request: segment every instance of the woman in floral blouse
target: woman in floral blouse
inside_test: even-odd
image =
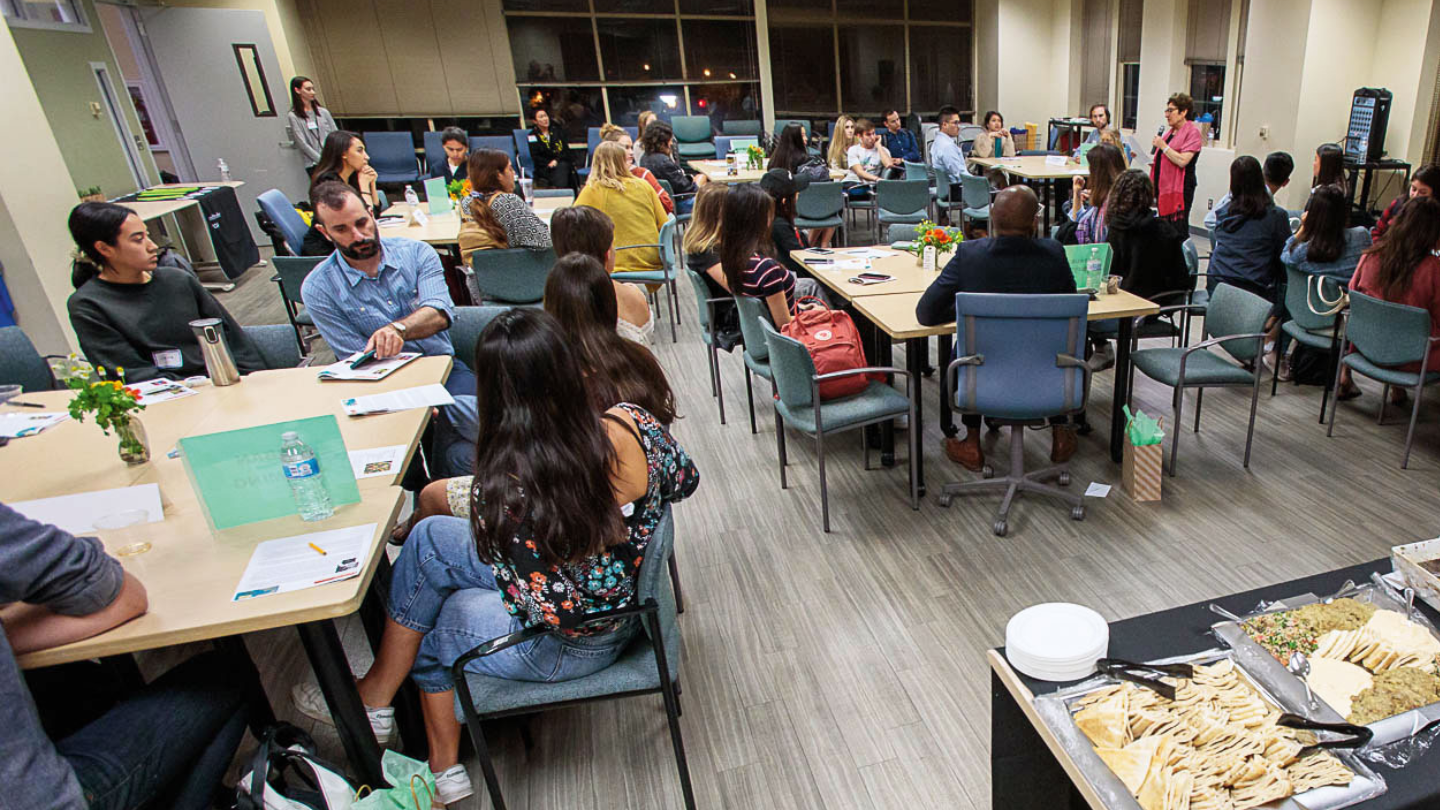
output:
[[[473,661],[468,669],[492,677],[529,681],[562,681],[589,675],[612,664],[641,629],[635,618],[578,627],[594,614],[631,605],[636,595],[637,575],[666,504],[690,496],[700,478],[688,455],[649,412],[625,402],[602,413],[573,405],[589,399],[581,363],[553,317],[539,310],[517,308],[499,315],[482,334],[476,353],[479,447],[469,518],[432,517],[418,524],[395,561],[387,626],[375,664],[356,685],[378,736],[393,732],[392,698],[408,676],[419,685],[439,799],[447,803],[471,794],[469,779],[457,758],[461,727],[455,716],[449,667],[462,654],[488,640],[530,627],[547,626],[559,630]],[[317,687],[301,684],[294,693],[297,709],[317,720],[331,721]]]

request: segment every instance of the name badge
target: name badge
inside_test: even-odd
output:
[[[307,128],[313,130],[318,130],[319,126],[317,120],[309,120],[307,123]]]
[[[622,516],[626,518],[631,517],[634,513],[634,502],[626,502],[621,508]]]
[[[183,355],[178,349],[158,350],[152,354],[152,359],[156,367],[162,369],[175,369],[180,368],[183,364]]]
[[[528,142],[533,143],[538,142],[538,138],[532,134],[527,137]]]

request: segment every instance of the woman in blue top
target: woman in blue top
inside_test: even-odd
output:
[[[1290,236],[1288,213],[1276,206],[1267,192],[1260,163],[1252,156],[1240,156],[1231,163],[1230,202],[1217,215],[1217,239],[1209,265],[1207,287],[1211,292],[1220,283],[1226,283],[1254,293],[1274,302],[1276,288],[1283,279],[1283,267],[1279,258]]]
[[[1356,269],[1362,253],[1373,244],[1370,234],[1364,227],[1348,227],[1349,206],[1343,189],[1335,185],[1326,185],[1315,188],[1307,204],[1300,228],[1287,242],[1281,256],[1284,262],[1307,274],[1328,276],[1348,283]]]

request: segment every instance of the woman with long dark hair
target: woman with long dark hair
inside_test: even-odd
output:
[[[1119,176],[1126,171],[1126,159],[1120,150],[1109,144],[1099,143],[1090,149],[1087,155],[1089,178],[1077,177],[1073,182],[1069,216],[1076,224],[1076,244],[1092,244],[1106,241],[1106,221],[1107,201],[1112,185]]]
[[[1327,143],[1319,146],[1316,151],[1312,169],[1312,191],[1320,187],[1330,185],[1336,185],[1344,190],[1345,182],[1343,162],[1343,150],[1338,144]]]
[[[110,203],[86,202],[73,208],[67,223],[78,254],[72,266],[72,284],[76,290],[66,303],[70,319],[86,360],[131,383],[160,378],[177,379],[206,374],[206,365],[189,321],[219,317],[238,369],[244,374],[266,368],[263,359],[235,320],[203,286],[193,274],[177,268],[157,265],[158,250],[140,217],[126,207]]]
[[[723,209],[720,254],[724,288],[731,294],[763,299],[777,329],[788,323],[798,310],[797,299],[818,294],[818,283],[812,278],[797,279],[794,273],[770,256],[775,204],[770,194],[755,184],[738,184],[726,196]]]
[[[1288,213],[1275,205],[1266,188],[1260,163],[1252,156],[1240,156],[1230,166],[1230,202],[1217,212],[1217,236],[1208,271],[1207,288],[1211,290],[1220,283],[1227,283],[1274,301],[1277,286],[1285,278],[1280,256],[1290,237]]]
[[[1385,236],[1364,253],[1349,286],[1352,290],[1390,302],[1426,309],[1431,315],[1431,338],[1440,337],[1440,259],[1435,254],[1440,248],[1440,200],[1429,196],[1413,198],[1402,207]],[[1353,399],[1361,394],[1353,382],[1348,367],[1342,365],[1338,399]],[[1431,343],[1428,355],[1428,370],[1440,370],[1440,343]],[[1391,403],[1402,403],[1407,398],[1403,388],[1391,387]],[[1419,372],[1419,362],[1408,365],[1399,370]]]
[[[794,174],[811,158],[805,143],[803,126],[796,124],[788,124],[779,134],[775,148],[767,165],[767,170],[782,169]]]
[[[1440,189],[1440,164],[1426,164],[1416,171],[1411,180],[1407,194],[1397,197],[1385,210],[1371,231],[1372,240],[1379,241],[1405,202],[1413,198],[1434,196]]]
[[[323,144],[328,135],[339,129],[330,111],[319,104],[314,83],[309,77],[297,76],[290,81],[290,106],[287,118],[292,140],[301,152],[307,177],[311,175],[320,158]]]
[[[1284,262],[1307,274],[1327,276],[1347,282],[1352,276],[1363,252],[1371,246],[1373,240],[1364,227],[1348,227],[1349,205],[1343,187],[1332,185],[1323,185],[1314,189],[1305,209],[1300,228],[1287,242],[1281,257]]]
[[[542,108],[534,112],[534,124],[528,136],[530,153],[535,170],[535,184],[541,188],[566,188],[574,190],[579,188],[579,178],[563,131],[555,126],[548,112]]]
[[[311,173],[311,189],[322,182],[333,181],[349,184],[355,190],[372,214],[377,217],[382,213],[378,207],[377,173],[369,164],[368,155],[363,139],[354,132],[338,130],[325,137],[319,160]],[[327,237],[312,223],[304,238],[301,252],[302,256],[325,256],[333,252],[334,247]]]
[[[474,354],[480,431],[469,518],[433,517],[419,523],[394,564],[387,624],[373,667],[356,685],[379,738],[393,735],[393,697],[408,678],[421,687],[431,769],[436,775],[438,802],[449,804],[473,793],[464,765],[458,763],[460,735],[449,668],[459,656],[486,640],[536,626],[559,630],[471,662],[467,670],[509,680],[556,682],[583,677],[611,666],[641,629],[633,618],[581,625],[595,613],[634,605],[641,565],[665,565],[665,559],[645,560],[646,551],[667,504],[690,496],[699,484],[699,474],[686,453],[653,414],[630,402],[600,412],[577,404],[593,401],[579,352],[550,314],[518,307],[498,315],[482,333]],[[292,692],[297,709],[316,720],[332,722],[318,686],[302,683]]]
[[[641,165],[653,173],[658,179],[669,183],[675,200],[675,211],[681,214],[690,213],[693,203],[693,197],[699,187],[710,180],[706,174],[689,175],[673,157],[674,139],[673,130],[669,124],[658,120],[649,124],[642,133],[640,142],[644,152]]]
[[[549,229],[515,192],[516,179],[513,165],[505,152],[492,149],[477,149],[467,158],[467,174],[473,190],[460,204],[464,216],[458,236],[462,262],[468,265],[475,250],[514,248],[544,249],[552,245]]]
[[[573,205],[555,211],[551,219],[553,243],[558,257],[575,252],[594,257],[609,274],[614,272],[616,253],[614,249],[614,223],[605,213],[589,205]],[[612,279],[610,283],[616,300],[617,320],[615,331],[622,337],[644,346],[651,344],[655,321],[644,292],[639,286]]]

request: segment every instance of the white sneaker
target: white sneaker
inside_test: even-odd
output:
[[[1092,372],[1099,372],[1113,367],[1115,363],[1115,358],[1113,349],[1108,342],[1102,349],[1097,349],[1086,362]]]
[[[291,694],[293,704],[300,713],[314,720],[333,726],[334,722],[321,690],[317,683],[305,682],[294,685]],[[370,725],[379,745],[386,746],[393,740],[395,733],[394,707],[373,708],[366,706],[366,712]]]
[[[439,802],[447,805],[471,796],[474,792],[471,781],[463,764],[457,764],[447,769],[442,773],[434,774],[437,792],[435,798]]]

